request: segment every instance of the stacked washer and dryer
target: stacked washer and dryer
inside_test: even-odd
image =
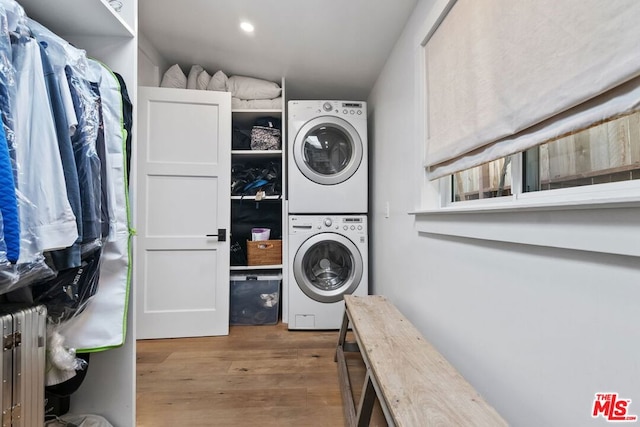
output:
[[[367,132],[366,106],[365,102],[339,101],[289,101],[288,106],[288,142],[287,149],[288,171],[288,329],[336,329],[340,327],[344,310],[343,296],[347,294],[368,295],[368,242],[367,219],[368,197]]]

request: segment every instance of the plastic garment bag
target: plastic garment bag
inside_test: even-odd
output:
[[[92,252],[97,246],[101,246],[103,237],[102,210],[103,193],[101,188],[104,172],[98,152],[98,146],[102,122],[101,118],[100,95],[95,84],[95,71],[93,71],[84,51],[76,48],[34,20],[27,18],[27,24],[31,32],[42,45],[46,45],[46,51],[54,72],[58,77],[58,85],[74,154],[80,193],[81,213],[82,220],[79,226],[83,253]],[[104,231],[108,230],[108,224],[104,224]]]
[[[101,254],[100,246],[92,252],[84,255],[80,267],[64,270],[51,280],[38,283],[32,286],[32,290],[34,303],[40,303],[46,305],[49,322],[56,324],[66,321],[81,313],[87,306],[91,298],[97,291],[99,283]]]
[[[39,42],[46,44],[46,50],[54,71],[58,76],[58,81],[74,153],[80,190],[82,223],[81,228],[82,253],[90,252],[102,244],[101,203],[102,198],[101,181],[101,164],[97,149],[97,142],[101,123],[100,98],[92,86],[95,80],[85,51],[76,48],[34,20],[27,17],[26,21],[30,31]]]
[[[49,59],[45,42],[38,43],[43,66],[44,76],[52,113],[62,165],[66,187],[66,194],[75,218],[78,237],[72,246],[54,251],[50,253],[56,270],[62,270],[79,266],[81,261],[80,247],[82,236],[82,216],[80,190],[75,159],[70,136],[68,123],[66,119],[65,109],[58,82],[58,78]]]
[[[41,258],[43,252],[67,247],[72,245],[78,237],[78,230],[68,198],[61,159],[43,74],[39,45],[35,39],[21,38],[13,44],[13,62],[16,69],[16,95],[14,105],[17,191],[20,209],[21,243],[20,264],[36,262]],[[27,284],[23,276],[19,284]]]
[[[76,162],[78,169],[78,176],[81,187],[81,193],[83,225],[82,253],[89,252],[101,244],[102,233],[101,216],[101,202],[102,194],[100,176],[100,160],[96,148],[100,118],[98,102],[98,95],[93,92],[90,84],[76,68],[66,65],[65,71],[78,121],[77,127],[72,137],[72,144],[76,158]]]
[[[66,339],[60,332],[60,325],[81,314],[89,305],[99,286],[101,253],[102,248],[98,247],[92,253],[84,254],[81,265],[77,268],[67,269],[61,272],[53,280],[32,285],[33,302],[37,304],[44,304],[47,308],[48,321],[47,332],[47,359],[46,382],[48,386],[62,383],[76,376],[77,372],[86,368],[86,364],[81,359],[76,357],[76,351],[66,343]]]
[[[14,60],[20,64],[33,58],[20,48],[18,52],[13,51],[12,40],[17,43],[27,38],[28,32],[25,25],[25,16],[22,7],[13,1],[0,0],[0,113],[13,174],[16,200],[20,215],[17,225],[11,216],[6,216],[4,222],[7,248],[8,254],[13,262],[17,251],[18,257],[16,269],[19,275],[19,280],[9,286],[0,286],[0,293],[5,293],[44,278],[50,277],[55,273],[45,264],[41,246],[51,243],[56,245],[60,242],[56,239],[48,239],[56,234],[49,234],[46,225],[37,220],[30,219],[29,215],[36,205],[32,198],[33,194],[38,192],[38,184],[33,185],[33,181],[28,178],[36,174],[24,171],[30,168],[21,161],[25,153],[30,151],[29,142],[32,136],[22,131],[22,145],[15,131],[21,123],[16,123],[16,116],[19,80],[15,68]],[[59,230],[58,238],[67,231],[74,232],[70,229]],[[27,101],[36,94],[26,91]],[[23,83],[28,82],[30,75],[26,74]],[[42,232],[43,240],[39,240],[38,231]],[[16,236],[19,236],[19,242],[16,249]],[[7,196],[6,187],[2,195]],[[36,173],[41,171],[34,167]],[[36,125],[36,136],[39,130]],[[30,129],[27,124],[24,129]],[[22,102],[23,107],[28,103]],[[37,229],[43,224],[44,228]],[[29,123],[24,120],[22,124]],[[46,146],[45,153],[52,153],[46,150]]]
[[[109,237],[104,244],[100,269],[100,279],[98,291],[83,313],[62,325],[59,332],[66,338],[67,344],[81,351],[98,351],[122,345],[125,339],[127,311],[131,269],[131,255],[130,242],[131,236],[128,201],[126,169],[126,132],[123,128],[123,101],[121,83],[113,73],[104,65],[90,60],[94,72],[99,74],[91,77],[98,80],[102,103],[105,143],[107,157],[109,184],[109,210],[110,226]]]
[[[20,252],[20,227],[15,182],[15,139],[13,117],[11,109],[12,93],[15,93],[15,75],[11,59],[11,45],[9,33],[8,14],[4,6],[4,2],[0,2],[0,114],[2,121],[0,148],[0,182],[2,190],[0,197],[0,208],[3,218],[3,230],[6,235],[6,241],[7,259],[13,263],[17,262]]]

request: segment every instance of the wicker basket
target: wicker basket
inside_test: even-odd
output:
[[[250,266],[265,265],[278,265],[282,264],[282,240],[265,240],[263,241],[247,241],[247,251],[248,265]]]

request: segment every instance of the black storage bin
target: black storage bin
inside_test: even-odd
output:
[[[280,274],[266,275],[252,275],[232,275],[230,278],[230,325],[273,325],[278,323],[278,318],[280,303],[280,288],[282,276]]]

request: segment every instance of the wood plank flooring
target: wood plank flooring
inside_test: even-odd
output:
[[[288,331],[284,323],[272,326],[231,326],[230,336],[152,340],[138,340],[137,345],[137,426],[144,427],[185,426],[343,426],[344,420],[337,371],[334,355],[338,336],[338,331]],[[364,376],[364,365],[358,355],[352,355],[348,361],[356,402]],[[370,425],[385,426],[384,418],[378,409]]]

